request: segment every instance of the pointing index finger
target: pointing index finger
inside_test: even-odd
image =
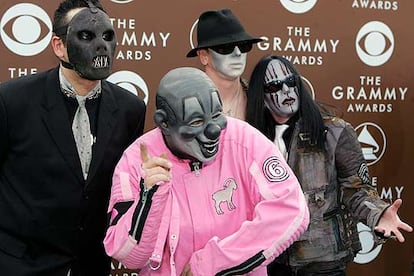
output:
[[[146,144],[143,141],[142,143],[141,141],[140,146],[141,159],[143,163],[147,162],[150,158]]]
[[[168,160],[168,158],[167,153],[163,152],[160,156],[162,158]]]

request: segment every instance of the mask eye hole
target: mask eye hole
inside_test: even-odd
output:
[[[103,39],[106,41],[111,41],[113,40],[115,35],[113,31],[111,30],[112,31],[107,31],[103,33]]]
[[[217,113],[212,116],[213,120],[215,120],[219,118],[221,118],[219,117],[223,114],[222,113],[221,111]]]
[[[196,119],[196,120],[191,121],[190,126],[194,127],[198,127],[203,125],[204,124],[204,120],[200,119]]]
[[[84,40],[89,41],[93,39],[94,38],[94,34],[92,32],[88,31],[81,31],[79,32],[78,33],[78,37],[80,40]]]

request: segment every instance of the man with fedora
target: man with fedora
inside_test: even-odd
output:
[[[246,66],[247,53],[252,49],[253,44],[262,41],[262,39],[253,37],[247,33],[238,19],[230,9],[206,11],[200,15],[197,28],[197,36],[198,46],[187,53],[187,57],[194,57],[198,55],[206,73],[216,85],[220,93],[223,105],[223,110],[226,115],[240,119],[245,120],[247,97],[247,82],[241,78]]]

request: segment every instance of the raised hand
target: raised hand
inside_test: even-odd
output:
[[[157,184],[162,184],[162,182],[167,182],[171,180],[171,174],[170,170],[172,166],[171,162],[169,162],[168,158],[166,153],[163,153],[159,156],[151,156],[148,151],[146,144],[143,141],[140,145],[141,159],[142,163],[141,165],[143,172],[144,184],[147,189],[149,189],[153,186]]]
[[[397,199],[383,214],[380,219],[378,224],[375,228],[375,231],[383,233],[384,237],[391,237],[394,235],[399,242],[404,242],[405,240],[400,230],[403,230],[407,232],[412,232],[413,228],[406,223],[401,221],[397,213],[402,203],[402,199]]]

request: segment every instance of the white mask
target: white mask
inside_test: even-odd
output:
[[[247,53],[242,53],[238,47],[236,46],[231,54],[220,54],[211,49],[208,50],[212,58],[212,67],[218,72],[226,79],[235,79],[241,76],[245,70],[247,57]]]
[[[266,105],[273,115],[274,117],[289,118],[296,114],[299,108],[299,97],[297,85],[299,76],[294,76],[292,73],[281,61],[275,59],[270,61],[267,67],[264,86],[265,86],[265,92],[264,99]]]

